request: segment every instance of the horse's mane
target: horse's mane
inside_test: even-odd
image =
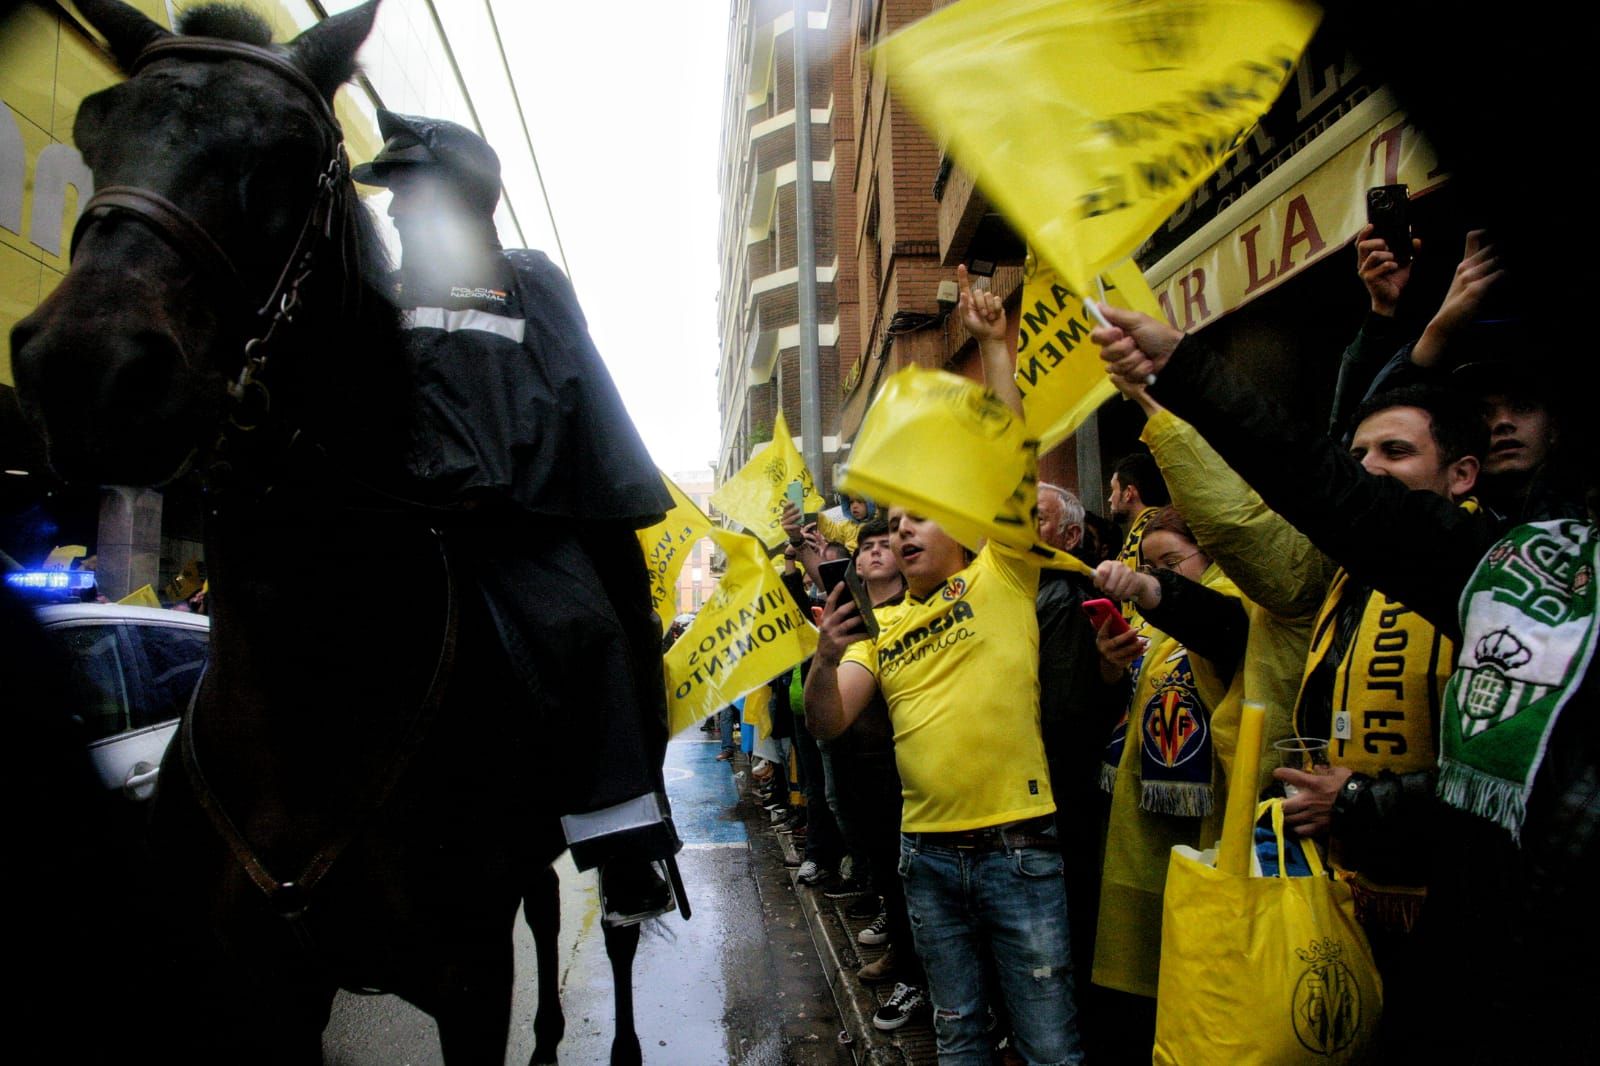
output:
[[[241,5],[225,3],[208,3],[184,11],[177,17],[176,28],[180,34],[210,37],[231,40],[266,47],[272,45],[272,29],[262,16]]]

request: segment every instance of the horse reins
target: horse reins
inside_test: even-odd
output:
[[[226,811],[211,788],[200,765],[194,741],[193,715],[198,702],[198,687],[187,708],[178,735],[183,765],[194,787],[195,799],[248,877],[266,897],[278,915],[289,924],[305,948],[315,956],[317,948],[303,922],[310,895],[371,816],[383,807],[398,785],[430,727],[443,700],[445,683],[454,663],[459,626],[459,602],[447,551],[441,538],[439,546],[446,585],[446,621],[439,652],[424,700],[407,728],[379,786],[351,817],[335,838],[312,855],[296,877],[285,881],[274,876]]]
[[[317,251],[333,238],[337,221],[343,240],[350,240],[354,218],[339,210],[349,171],[342,130],[327,100],[303,71],[275,51],[242,42],[202,37],[167,37],[147,45],[129,68],[130,77],[156,61],[170,58],[239,59],[267,69],[301,91],[316,109],[325,141],[327,163],[317,175],[315,197],[269,296],[254,315],[266,324],[244,346],[244,360],[236,379],[227,386],[233,405],[226,422],[243,431],[253,430],[270,408],[270,395],[263,379],[273,343],[301,308],[301,289],[312,276]],[[439,653],[425,696],[400,741],[378,788],[362,803],[331,842],[319,849],[291,880],[274,877],[207,783],[194,743],[194,717],[199,685],[178,732],[181,757],[197,802],[242,869],[313,955],[316,949],[303,920],[310,895],[372,815],[384,806],[403,776],[442,703],[446,680],[454,664],[459,624],[458,594],[443,541],[439,543],[448,607]],[[250,307],[248,288],[233,261],[210,234],[183,209],[152,190],[126,185],[102,188],[88,201],[74,228],[69,253],[74,252],[85,232],[99,220],[115,214],[129,215],[144,224],[213,282],[231,290],[243,306]]]
[[[317,175],[315,196],[294,245],[264,303],[254,313],[267,324],[244,345],[244,359],[237,378],[227,386],[233,407],[226,422],[243,431],[254,429],[270,408],[270,395],[263,380],[272,344],[282,327],[292,324],[301,305],[300,290],[312,275],[317,249],[332,238],[336,219],[346,231],[353,219],[339,219],[341,196],[350,170],[341,127],[330,105],[307,75],[288,59],[268,48],[219,38],[176,36],[159,39],[144,47],[129,69],[132,77],[153,63],[168,58],[238,59],[266,68],[299,90],[314,105],[325,142],[327,162]],[[229,289],[245,306],[249,306],[248,288],[234,263],[206,229],[170,200],[153,191],[135,186],[114,185],[95,191],[75,224],[69,248],[70,258],[85,233],[94,223],[114,214],[128,214],[140,221],[200,270],[213,283]]]

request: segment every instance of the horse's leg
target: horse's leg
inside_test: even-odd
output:
[[[442,1058],[446,1066],[503,1066],[509,1033],[514,968],[508,936],[502,958],[490,965],[462,970],[453,975],[452,986],[432,1011],[438,1027]]]
[[[633,925],[619,928],[604,927],[604,937],[607,955],[612,967],[615,1008],[615,1030],[611,1053],[611,1066],[641,1066],[642,1054],[634,1023],[632,977],[633,964],[640,937],[640,926]]]
[[[564,1017],[560,1003],[558,965],[558,940],[560,928],[559,878],[553,868],[546,866],[533,875],[524,898],[524,916],[533,936],[536,950],[538,1003],[534,1025],[536,1042],[529,1066],[557,1063],[557,1047],[564,1035]]]

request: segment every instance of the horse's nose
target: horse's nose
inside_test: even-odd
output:
[[[107,322],[64,322],[57,318],[34,316],[19,322],[12,332],[14,375],[23,400],[51,421],[77,413],[88,418],[107,415],[136,419],[157,414],[171,402],[184,363],[181,348],[173,336],[159,329],[144,329],[126,333],[106,328]]]
[[[102,395],[106,402],[128,411],[155,414],[174,398],[175,385],[185,363],[178,342],[169,334],[153,330],[142,330],[131,335],[113,339],[106,350],[109,371]]]

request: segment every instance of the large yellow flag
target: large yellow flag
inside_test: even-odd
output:
[[[883,43],[876,54],[896,95],[915,111],[1028,240],[1081,293],[1091,292],[1095,272],[1129,255],[1244,139],[1284,86],[1321,16],[1316,4],[1291,0],[962,0],[916,23]]]
[[[690,627],[665,654],[670,727],[673,735],[705,719],[708,715],[811,656],[816,649],[816,632],[805,612],[796,604],[770,565],[761,543],[751,536],[713,528],[710,535],[727,555],[727,568],[710,599],[704,603]]]
[[[735,474],[715,490],[710,498],[711,505],[738,522],[770,549],[779,548],[787,539],[781,527],[781,514],[787,486],[798,479],[804,488],[805,512],[821,511],[824,502],[789,432],[785,419],[780,410],[775,421],[771,443],[755,455]]]
[[[1037,556],[1043,565],[1089,572],[1076,558],[1038,543],[1036,527],[1037,445],[1013,411],[992,392],[956,374],[909,367],[890,377],[866,414],[840,481],[843,491],[902,507],[937,521],[950,536],[973,550],[989,538]]]
[[[663,479],[673,500],[673,506],[662,522],[637,532],[647,565],[653,608],[659,617],[664,634],[669,629],[676,612],[673,596],[676,580],[695,543],[709,534],[712,524],[699,508],[663,473]]]
[[[1027,433],[1038,441],[1040,453],[1046,452],[1070,436],[1092,412],[1115,393],[1099,356],[1100,348],[1088,338],[1095,324],[1084,308],[1084,302],[1045,261],[1030,254],[1021,298],[1019,335],[1015,381],[1022,394]],[[1105,302],[1161,318],[1160,306],[1134,263],[1130,258],[1105,269]],[[1098,302],[1102,295],[1096,292],[1089,295]]]

